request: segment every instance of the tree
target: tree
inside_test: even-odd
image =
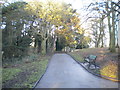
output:
[[[107,17],[108,17],[109,34],[110,34],[110,50],[111,52],[115,52],[115,44],[116,44],[115,32],[116,32],[117,28],[115,28],[117,23],[116,23],[116,18],[115,17],[119,17],[116,15],[120,13],[116,9],[117,8],[117,5],[116,5],[117,3],[114,2],[109,2],[110,1],[106,2],[106,11],[107,11],[107,13],[108,14]],[[109,21],[112,20],[112,23]],[[118,6],[119,9],[119,6]],[[119,3],[119,2],[118,2]],[[111,5],[111,6],[110,6]],[[112,19],[111,19],[112,18]],[[112,27],[111,27],[112,26]]]
[[[28,50],[32,44],[33,46],[33,43],[36,50],[37,48],[37,52],[43,54],[44,56],[47,52],[56,50],[55,49],[56,47],[57,51],[59,48],[57,47],[60,47],[60,51],[61,50],[68,46],[72,48],[76,46],[77,43],[76,38],[79,33],[82,32],[81,26],[79,25],[80,21],[80,18],[78,17],[78,13],[72,8],[70,4],[54,2],[50,1],[46,2],[47,3],[36,1],[31,2],[27,3],[23,2],[18,2],[12,3],[8,5],[3,7],[3,19],[2,26],[4,26],[3,31],[2,30],[4,38],[3,39],[3,50],[8,55],[13,57],[14,56],[18,55],[17,57],[28,54],[27,53],[27,48]],[[6,52],[12,51],[11,49],[17,50],[16,51],[9,54],[9,53]],[[20,54],[18,54],[14,52],[18,52]],[[22,52],[26,52],[26,53],[22,53]],[[64,43],[64,44],[62,43],[63,41]]]
[[[100,2],[92,3],[87,7],[90,8],[91,7],[93,11],[97,11],[99,15],[100,14],[105,17],[103,18],[106,18],[107,16],[108,22],[108,26],[110,38],[109,48],[111,52],[115,52],[115,47],[116,41],[115,43],[116,39],[115,33],[117,29],[117,27],[116,29],[118,14],[119,16],[119,11],[118,11],[120,7],[119,6],[119,2],[108,1],[104,2]],[[103,41],[102,39],[102,43],[103,45]],[[102,15],[101,13],[102,11]],[[102,21],[102,18],[101,19]]]
[[[14,2],[16,3],[12,3],[8,5],[3,6],[2,9],[2,14],[3,18],[2,16],[3,20],[2,18],[3,22],[2,20],[2,26],[4,26],[2,30],[2,42],[3,48],[2,48],[4,52],[3,54],[3,58],[9,58],[22,56],[26,55],[27,50],[30,45],[31,41],[31,39],[28,34],[28,33],[24,28],[25,21],[24,23],[27,14],[24,10],[24,8],[26,4],[25,2]]]
[[[35,2],[31,2],[26,5],[26,11],[30,12],[31,10],[31,15],[35,16],[36,24],[36,26],[31,25],[33,26],[32,27],[36,33],[36,34],[40,35],[42,39],[41,42],[41,52],[42,54],[46,54],[46,49],[48,45],[46,44],[50,44],[49,39],[49,38],[53,36],[51,36],[52,30],[53,25],[55,30],[52,32],[56,31],[55,32],[56,36],[55,37],[53,37],[57,39],[59,37],[56,37],[57,35],[60,36],[58,35],[63,35],[65,38],[69,36],[66,34],[73,32],[71,29],[71,27],[75,25],[75,21],[74,23],[70,23],[74,21],[71,21],[71,19],[76,16],[74,16],[72,15],[76,12],[70,7],[71,6],[64,3],[52,2],[42,3],[44,2],[39,2],[33,1]],[[78,22],[77,20],[76,23]],[[67,35],[66,37],[64,36]],[[57,32],[59,33],[56,33]]]

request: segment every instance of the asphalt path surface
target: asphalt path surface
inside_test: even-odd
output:
[[[93,75],[87,71],[72,58],[68,55],[63,53],[57,53],[59,54],[54,54],[51,59],[47,69],[45,73],[41,79],[38,83],[35,88],[118,88],[118,84],[119,83],[115,82],[101,78]]]

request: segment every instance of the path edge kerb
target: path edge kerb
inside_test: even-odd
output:
[[[37,82],[36,80],[36,82],[32,88],[32,90],[34,90],[37,85],[40,81],[46,72],[49,66],[51,59],[52,58],[54,54],[53,54],[49,60],[48,58],[48,63],[44,73],[42,75],[38,80]]]
[[[111,78],[99,75],[100,74],[96,74],[88,70],[78,61],[71,55],[68,53],[65,54],[69,55],[72,59],[73,57],[74,62],[75,61],[80,65],[87,71],[93,75],[94,75],[101,78],[111,81],[120,83],[118,82],[120,82],[118,79],[118,81],[116,80],[110,80]]]
[[[111,81],[113,80],[110,80],[99,75],[91,72],[89,71],[78,61],[71,55],[69,53],[63,52],[66,53],[68,55],[75,61],[80,65],[87,71],[93,75],[94,75],[101,78]],[[49,58],[48,61],[48,63],[44,73],[42,75],[38,80],[37,82],[36,80],[36,82],[32,88],[32,90],[34,90],[37,85],[40,81],[46,72],[49,66],[51,59],[52,58],[55,53],[51,56],[50,60]],[[113,81],[116,82],[118,81]]]

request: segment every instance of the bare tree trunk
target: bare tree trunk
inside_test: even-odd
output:
[[[113,9],[114,8],[113,3],[111,3],[112,13],[112,24],[111,37],[111,47],[110,51],[113,52],[115,52],[115,13]]]
[[[119,18],[118,27],[118,45],[120,49],[120,15],[119,13],[118,20]],[[120,9],[119,10],[120,12]]]
[[[44,55],[46,54],[46,41],[47,39],[46,38],[42,40],[41,45],[41,54]]]
[[[100,33],[98,37],[97,45],[95,46],[99,47],[101,37],[102,29],[101,31],[102,24],[100,20],[100,29],[99,27]]]
[[[111,49],[111,30],[110,17],[110,11],[108,9],[109,5],[108,7],[108,1],[106,2],[106,6],[107,16],[108,22],[109,34],[109,40],[110,38],[109,43],[109,49]]]
[[[43,26],[41,26],[42,35],[41,33],[42,37],[41,46],[41,54],[44,55],[46,54],[46,42],[48,38],[47,31],[47,25],[44,21],[43,24]]]
[[[56,45],[57,37],[54,35],[53,47],[53,49],[52,47],[53,53],[56,49]]]
[[[104,23],[103,19],[104,21],[104,16],[102,15],[101,25],[101,29],[102,33],[101,38],[102,43],[101,48],[104,47]]]

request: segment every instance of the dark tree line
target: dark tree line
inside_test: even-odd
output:
[[[76,11],[76,10],[73,9],[70,4],[67,4],[63,3],[59,5],[58,3],[50,2],[45,3],[41,2],[34,1],[34,2],[27,3],[25,2],[16,2],[8,4],[4,4],[2,7],[2,20],[1,24],[2,34],[2,46],[3,56],[3,60],[7,58],[9,59],[15,57],[19,57],[26,56],[31,48],[33,49],[34,53],[40,53],[44,55],[47,53],[51,53],[55,51],[56,50],[60,51],[64,49],[65,47],[74,48],[78,45],[81,44],[81,45],[85,44],[87,45],[87,43],[85,43],[85,39],[88,43],[89,41],[89,37],[85,37],[84,34],[83,30],[80,26],[79,24],[80,20]],[[81,35],[83,39],[80,40],[84,43],[79,43],[79,40],[81,37]]]

